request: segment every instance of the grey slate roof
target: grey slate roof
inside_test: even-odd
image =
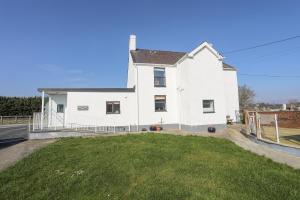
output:
[[[228,64],[223,62],[223,70],[232,71],[236,71],[236,68]]]
[[[141,49],[131,50],[131,55],[134,63],[161,64],[173,65],[179,60],[187,53],[183,52],[177,52],[169,51],[153,50]]]
[[[180,60],[183,56],[187,54],[187,52],[181,52],[167,51],[155,50],[141,49],[131,50],[130,52],[134,63],[153,64],[162,64],[173,65]],[[232,66],[228,64],[224,63],[223,64],[223,70],[227,70],[236,71],[236,69]]]

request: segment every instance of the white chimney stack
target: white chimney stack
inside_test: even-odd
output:
[[[134,50],[136,50],[136,35],[130,35],[129,44],[129,51]]]

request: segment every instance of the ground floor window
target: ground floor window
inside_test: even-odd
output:
[[[120,114],[120,101],[107,101],[106,104],[106,114]]]
[[[214,100],[203,100],[203,113],[214,113],[215,111],[214,104]]]
[[[161,112],[166,111],[166,96],[164,95],[155,95],[155,112]]]
[[[64,113],[64,105],[62,104],[57,104],[57,113]]]

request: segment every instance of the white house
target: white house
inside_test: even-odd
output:
[[[149,130],[150,125],[161,124],[164,129],[176,129],[190,131],[205,131],[209,127],[214,127],[218,130],[223,129],[226,125],[226,118],[230,118],[236,122],[236,113],[239,109],[237,76],[236,69],[223,62],[223,57],[213,48],[211,44],[204,42],[191,52],[181,52],[141,49],[136,48],[136,35],[131,35],[129,41],[129,55],[127,88],[39,88],[38,91],[42,92],[43,100],[46,93],[49,97],[49,101],[46,105],[42,104],[41,123],[41,128],[58,126],[69,127],[74,125],[79,126],[125,126],[141,130],[145,128]]]

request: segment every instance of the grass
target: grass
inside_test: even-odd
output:
[[[52,199],[70,199],[74,200],[97,199],[189,199],[269,199],[275,200],[300,199],[300,171],[287,166],[275,163],[268,159],[255,155],[240,148],[227,140],[207,137],[165,135],[161,134],[143,134],[141,135],[133,135],[109,137],[63,139],[36,152],[0,174],[0,199]]]
[[[300,148],[300,129],[294,128],[283,128],[279,127],[279,136],[280,143],[287,145],[292,146],[299,148]],[[262,138],[270,140],[274,142],[276,142],[276,131],[274,126],[262,126]]]

